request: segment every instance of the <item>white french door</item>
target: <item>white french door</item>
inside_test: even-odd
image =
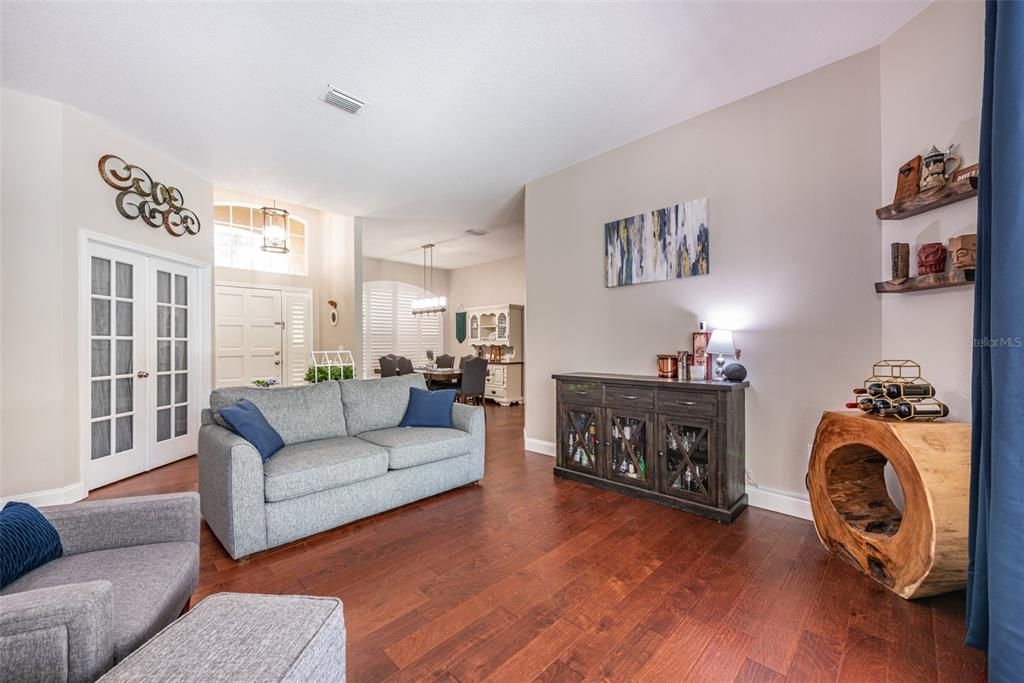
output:
[[[89,381],[88,392],[89,439],[87,483],[90,489],[146,470],[146,413],[143,390],[139,386],[147,358],[144,336],[145,318],[145,278],[146,260],[143,256],[100,245],[91,245],[89,257],[90,280],[89,305]]]
[[[148,308],[151,334],[147,344],[148,399],[147,414],[149,441],[149,468],[157,467],[193,454],[195,450],[199,403],[196,388],[197,346],[192,338],[193,318],[193,303],[197,298],[197,278],[194,268],[161,260],[150,259]]]
[[[87,242],[86,265],[89,285],[83,301],[87,317],[88,378],[84,401],[89,422],[86,432],[86,485],[90,490],[194,454],[198,426],[200,346],[195,336],[198,323],[195,315],[199,293],[199,268],[96,242]]]
[[[215,383],[217,387],[250,385],[253,380],[274,380],[285,386],[301,384],[309,364],[313,345],[313,310],[312,291],[307,289],[217,284],[215,288],[215,354],[216,358]]]

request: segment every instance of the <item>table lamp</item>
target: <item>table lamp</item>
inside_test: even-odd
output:
[[[716,329],[712,333],[706,351],[707,354],[716,355],[715,364],[714,381],[725,381],[724,371],[725,355],[735,355],[735,350],[732,330]]]

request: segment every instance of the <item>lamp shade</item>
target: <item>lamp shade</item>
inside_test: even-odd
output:
[[[716,354],[735,355],[735,348],[733,338],[733,333],[729,330],[717,329],[713,331],[707,347],[706,352],[710,354]]]

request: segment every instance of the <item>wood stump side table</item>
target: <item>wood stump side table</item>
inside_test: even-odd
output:
[[[859,413],[825,412],[817,429],[808,469],[807,484],[816,531],[825,548],[907,600],[962,589],[966,582],[967,568],[971,425],[953,422],[900,422]],[[905,497],[902,513],[887,493],[884,476],[885,462],[892,464]]]

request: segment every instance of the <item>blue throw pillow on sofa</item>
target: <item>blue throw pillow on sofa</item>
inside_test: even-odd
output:
[[[407,410],[400,424],[401,427],[435,427],[452,428],[452,409],[457,391],[451,389],[431,391],[410,387],[410,394]]]
[[[9,501],[0,512],[0,588],[4,587],[25,574],[46,563],[62,556],[63,551],[59,535],[55,528],[38,510],[28,503]]]
[[[271,426],[257,406],[247,399],[242,399],[232,405],[220,409],[219,414],[222,419],[229,424],[234,431],[245,439],[256,448],[264,462],[285,445],[278,432]]]

